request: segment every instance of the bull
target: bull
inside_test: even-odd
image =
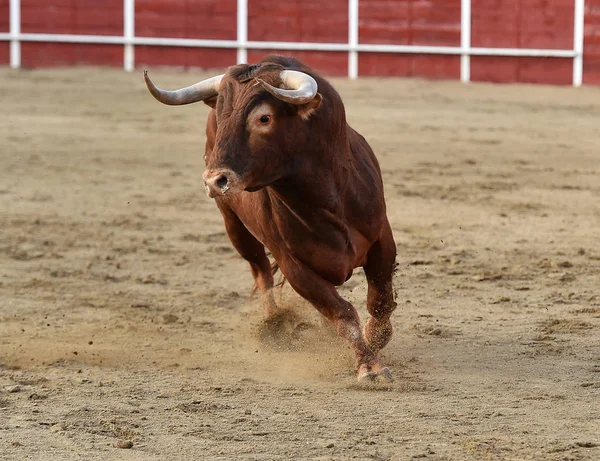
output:
[[[160,102],[169,105],[182,105],[202,101],[212,108],[208,116],[206,131],[204,186],[209,197],[213,198],[223,218],[226,231],[234,247],[249,264],[256,286],[260,290],[267,319],[278,312],[272,290],[274,285],[272,268],[264,247],[269,250],[284,276],[295,291],[309,302],[335,326],[339,335],[347,340],[355,353],[358,381],[393,380],[389,368],[380,365],[379,352],[392,338],[391,316],[396,306],[392,283],[396,262],[396,246],[387,216],[382,177],[377,159],[367,141],[347,123],[343,102],[334,87],[316,72],[295,58],[271,55],[254,65],[243,64],[230,67],[225,73],[175,91],[157,88],[145,70],[144,77],[150,93]],[[357,310],[339,295],[336,288],[349,279],[354,269],[362,266],[368,283],[367,308],[370,315],[362,330]]]

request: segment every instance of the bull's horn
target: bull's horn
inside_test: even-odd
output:
[[[149,91],[156,99],[164,104],[171,105],[183,105],[197,102],[205,100],[217,95],[219,91],[219,85],[224,74],[219,75],[202,81],[187,87],[172,91],[164,90],[157,87],[152,81],[145,69],[144,74],[145,82]]]
[[[289,103],[298,105],[308,103],[314,99],[318,90],[318,85],[314,78],[307,74],[302,72],[290,70],[285,70],[281,72],[280,77],[284,86],[291,89],[282,89],[273,86],[260,79],[257,80],[265,90],[277,98],[281,100]]]

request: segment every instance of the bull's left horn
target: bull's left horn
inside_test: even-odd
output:
[[[313,100],[317,94],[318,88],[317,83],[313,77],[305,73],[291,70],[283,70],[280,75],[283,85],[289,89],[278,88],[271,85],[260,79],[257,80],[265,90],[280,100],[296,105],[305,104]]]
[[[172,91],[164,90],[157,87],[152,81],[145,69],[144,74],[145,83],[148,89],[155,99],[167,105],[183,105],[197,102],[205,100],[217,95],[219,92],[219,87],[223,74],[207,79],[187,87]]]

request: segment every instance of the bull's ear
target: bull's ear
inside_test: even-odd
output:
[[[217,95],[214,96],[204,100],[203,101],[205,104],[214,109],[215,109],[217,100]]]
[[[309,102],[305,104],[298,106],[298,113],[303,120],[308,120],[313,113],[318,109],[322,102],[322,95],[318,92],[313,99]]]

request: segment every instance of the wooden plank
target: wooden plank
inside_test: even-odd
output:
[[[359,43],[370,44],[395,44],[441,46],[460,46],[460,39],[461,5],[459,0],[402,1],[361,0],[359,10],[360,17],[359,26]]]
[[[413,77],[436,79],[458,79],[460,75],[460,56],[453,56],[400,54],[382,53],[359,53],[359,76]]]
[[[493,47],[551,49],[573,49],[574,12],[573,0],[555,0],[551,2],[544,0],[472,0],[472,26],[471,41],[473,47]]]
[[[98,35],[123,35],[123,5],[122,0],[109,0],[98,2],[88,0],[75,2],[60,0],[47,1],[43,0],[22,0],[21,11],[21,28],[23,33],[83,34]]]
[[[473,56],[471,60],[471,80],[475,82],[514,83],[537,83],[559,85],[572,85],[572,59],[558,58],[505,57]]]
[[[328,0],[324,2],[320,0],[293,1],[257,0],[248,2],[248,39],[259,41],[321,42],[347,43],[348,37],[348,0]]]
[[[294,51],[262,50],[248,50],[248,62],[255,63],[259,61],[265,56],[269,54],[278,54],[295,57],[299,59],[317,70],[324,75],[329,76],[347,76],[348,66],[348,53],[344,52],[312,51]]]
[[[160,66],[177,67],[187,69],[199,68],[204,69],[222,69],[236,64],[236,50],[199,48],[178,47],[136,46],[136,67]]]
[[[10,47],[9,42],[0,42],[0,65],[5,66],[5,65],[9,65],[10,61]]]
[[[136,8],[135,12],[136,22],[136,35],[150,37],[183,38],[216,39],[235,40],[237,35],[236,0],[190,0],[178,2],[174,2],[163,0],[136,0]]]
[[[79,44],[63,43],[51,43],[23,42],[21,46],[22,62],[22,66],[31,68],[42,67],[57,67],[81,65],[122,66],[123,62],[123,47],[118,45]]]

